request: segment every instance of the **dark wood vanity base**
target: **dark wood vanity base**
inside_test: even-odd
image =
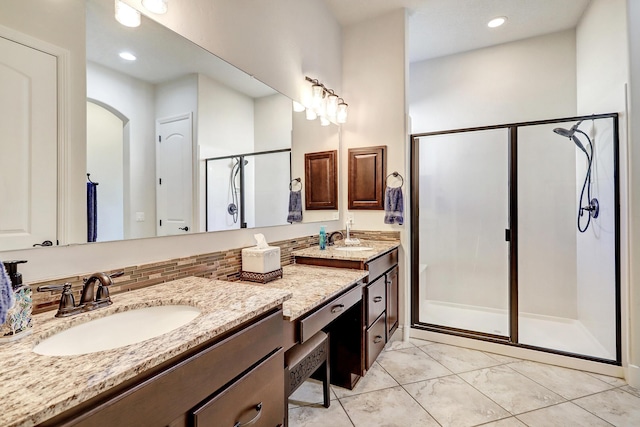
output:
[[[144,425],[163,426],[205,426],[218,425],[226,420],[232,425],[237,422],[245,423],[258,416],[265,425],[276,426],[284,423],[284,383],[283,378],[284,352],[282,348],[282,310],[276,310],[239,326],[222,336],[204,343],[103,393],[39,425],[43,427],[82,426],[100,427]]]

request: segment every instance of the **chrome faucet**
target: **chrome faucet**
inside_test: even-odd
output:
[[[121,276],[125,273],[123,271],[109,275],[102,273],[97,273],[93,274],[88,278],[83,279],[83,285],[80,302],[77,306],[71,291],[72,286],[69,282],[62,285],[49,285],[38,287],[37,291],[41,292],[62,290],[58,311],[54,317],[66,317],[110,305],[112,304],[107,287],[112,284],[112,278]],[[96,291],[94,285],[97,280],[99,284]]]
[[[341,236],[340,237],[340,239],[344,239],[344,236],[342,232],[340,231],[335,231],[331,233],[328,238],[327,243],[329,246],[333,246],[335,244],[334,237],[337,235]]]

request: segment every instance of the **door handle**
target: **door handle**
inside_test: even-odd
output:
[[[373,300],[375,303],[380,302],[382,301],[382,297],[380,296],[375,296]]]
[[[46,240],[41,243],[39,243],[33,244],[33,247],[42,246],[42,247],[46,247],[53,246],[53,245],[52,241],[48,240]]]
[[[186,232],[189,231],[189,227],[187,226],[183,227],[181,227],[177,229],[182,230]]]

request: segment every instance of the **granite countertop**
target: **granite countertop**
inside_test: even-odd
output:
[[[395,248],[399,247],[400,241],[380,241],[360,240],[360,244],[354,247],[368,247],[373,248],[370,250],[359,251],[341,250],[336,249],[346,247],[341,239],[333,246],[327,246],[325,250],[320,250],[318,246],[299,250],[293,251],[293,256],[298,257],[318,258],[331,259],[350,260],[354,261],[367,262]]]
[[[54,318],[55,312],[42,313],[33,317],[34,326],[30,334],[17,341],[0,344],[0,388],[2,392],[2,409],[0,413],[0,425],[4,427],[15,426],[32,426],[65,411],[138,374],[188,350],[282,304],[291,297],[291,292],[272,287],[241,285],[235,283],[192,277],[188,277],[155,286],[113,296],[113,305],[90,312],[66,318]],[[33,347],[45,338],[72,326],[114,313],[142,307],[173,304],[190,305],[200,308],[202,312],[195,320],[166,334],[135,344],[94,354],[74,356],[42,356],[32,352]]]
[[[283,315],[285,320],[293,321],[308,312],[353,286],[358,281],[368,276],[368,271],[303,265],[293,265],[283,266],[283,278],[258,286],[270,289],[287,291],[292,293],[292,298],[283,303]]]

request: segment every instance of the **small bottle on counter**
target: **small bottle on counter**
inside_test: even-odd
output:
[[[327,237],[326,233],[325,226],[321,226],[320,228],[319,237],[319,246],[320,250],[324,250],[326,249]]]

